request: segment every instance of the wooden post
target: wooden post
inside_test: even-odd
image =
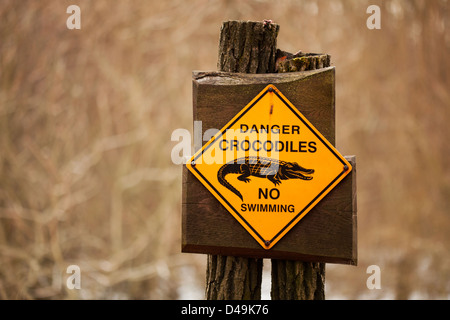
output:
[[[222,23],[219,46],[218,67],[219,71],[246,73],[268,73],[275,72],[276,52],[276,41],[279,30],[279,26],[270,22],[232,21]],[[208,255],[206,281],[206,296],[207,300],[226,299],[238,300],[247,299],[257,300],[261,298],[262,259],[244,258],[240,257],[216,255]]]
[[[298,223],[292,226],[279,242],[269,249],[250,236],[248,232],[223,202],[224,198],[211,184],[217,183],[217,173],[208,172],[208,181],[200,174],[193,160],[183,168],[182,201],[182,252],[208,254],[206,281],[206,299],[261,299],[262,258],[272,259],[272,299],[324,299],[325,263],[357,264],[356,191],[356,160],[354,156],[346,156],[347,165],[343,169],[352,167],[351,173],[347,175]],[[288,97],[291,104],[287,105],[285,100],[280,100],[295,116],[294,107],[315,127],[317,143],[324,145],[324,141],[317,135],[319,131],[332,147],[335,143],[335,69],[330,66],[330,57],[325,54],[290,54],[276,49],[276,38],[280,27],[268,21],[258,22],[229,21],[222,25],[219,46],[218,71],[193,71],[193,119],[202,121],[202,137],[205,130],[212,128],[221,128],[222,135],[235,122],[231,120],[246,108],[257,108],[249,103],[269,85]],[[310,126],[305,126],[305,130],[312,130]]]
[[[285,260],[272,259],[271,299],[276,300],[325,300],[325,263],[306,262]],[[279,63],[276,68],[279,73],[301,71],[318,69],[330,66],[330,56],[322,54],[304,54],[300,52],[293,55],[289,53],[278,51],[277,56]],[[331,141],[334,141],[334,132],[332,132],[333,137]]]

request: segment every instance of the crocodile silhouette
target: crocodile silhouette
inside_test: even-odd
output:
[[[219,182],[224,186],[235,194],[243,201],[243,195],[224,178],[229,174],[241,174],[237,179],[247,183],[251,181],[250,176],[262,178],[266,178],[276,185],[281,184],[281,180],[295,179],[310,180],[314,178],[310,175],[314,174],[314,169],[307,169],[302,167],[295,162],[280,161],[275,159],[260,157],[247,157],[236,159],[225,164],[219,169],[217,176]]]

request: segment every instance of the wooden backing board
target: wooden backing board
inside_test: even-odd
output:
[[[251,257],[349,264],[357,265],[356,229],[356,160],[354,156],[346,157],[353,167],[352,172],[320,202],[270,250],[264,250],[239,223],[185,166],[183,170],[182,199],[182,252],[227,255]],[[269,83],[274,84],[325,137],[334,145],[335,141],[334,74],[334,66],[318,70],[278,74],[250,74],[215,72],[193,72],[193,114],[194,121],[202,120],[202,131],[212,128],[220,129],[244,107]]]

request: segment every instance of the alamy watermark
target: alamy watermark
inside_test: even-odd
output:
[[[372,30],[377,29],[381,29],[381,11],[379,5],[371,5],[366,9],[366,13],[371,15],[366,19],[366,25],[368,29]],[[76,29],[81,29],[81,8],[77,5],[71,5],[66,8],[66,13],[70,14],[66,21],[67,28],[71,30]]]
[[[371,30],[376,29],[381,29],[381,14],[380,7],[376,5],[371,5],[367,8],[366,12],[367,14],[371,14],[368,18],[366,22],[366,24],[367,28]]]
[[[283,151],[289,148],[293,148],[293,141],[280,141],[279,137],[281,133],[291,132],[299,134],[300,127],[295,125],[256,125],[240,124],[238,128],[234,129],[228,129],[222,132],[217,129],[213,128],[207,130],[202,134],[202,121],[194,121],[193,140],[193,150],[200,150],[203,142],[211,141],[211,146],[204,148],[202,153],[195,157],[195,163],[216,164],[223,164],[228,162],[242,159],[254,157],[267,158],[278,160],[278,154]],[[173,131],[171,137],[171,141],[179,142],[172,148],[171,155],[171,159],[174,164],[186,164],[193,155],[191,144],[192,137],[189,131],[185,129],[180,128]],[[314,142],[302,142],[295,146],[297,152],[314,152],[318,149]]]
[[[81,270],[79,266],[77,265],[71,265],[67,267],[66,272],[66,273],[71,275],[67,278],[66,283],[67,288],[71,290],[76,289],[81,289]]]
[[[67,7],[66,12],[66,13],[71,14],[68,18],[67,17],[66,24],[67,28],[71,30],[76,29],[81,29],[81,10],[79,6],[77,5],[71,5]]]
[[[367,267],[366,272],[367,274],[371,274],[368,278],[366,282],[366,284],[367,288],[371,290],[376,289],[381,289],[381,270],[379,266],[377,265],[371,265]]]

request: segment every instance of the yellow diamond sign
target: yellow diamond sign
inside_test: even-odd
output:
[[[288,100],[275,86],[269,85],[232,119],[206,144],[187,162],[187,167],[257,241],[264,249],[270,249],[351,171],[351,165],[323,136]]]

